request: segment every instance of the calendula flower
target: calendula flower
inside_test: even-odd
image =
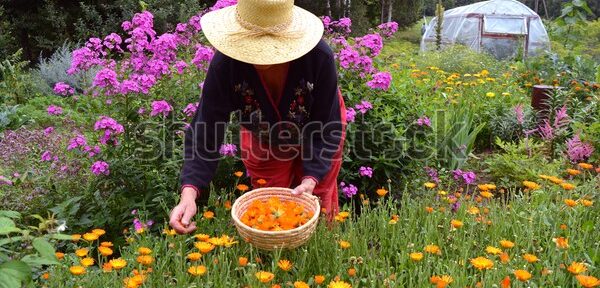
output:
[[[280,269],[287,272],[288,271],[289,271],[293,268],[293,264],[292,262],[288,260],[282,259],[283,260],[279,260],[277,264]]]
[[[42,274],[42,279],[47,280],[50,278],[50,274],[48,272],[44,272],[46,273]]]
[[[139,247],[138,249],[138,253],[141,255],[148,255],[152,253],[152,250],[150,248],[144,247]]]
[[[137,262],[143,265],[148,266],[152,264],[154,260],[154,258],[150,255],[139,255],[136,259]]]
[[[463,226],[463,222],[459,220],[454,219],[452,220],[451,221],[451,226],[456,229],[461,228]]]
[[[492,261],[489,259],[481,256],[476,258],[470,259],[470,262],[473,266],[474,267],[479,270],[484,270],[491,269],[494,265],[493,261]]]
[[[434,209],[433,207],[425,207],[426,212],[431,213],[435,210]]]
[[[580,199],[580,203],[584,206],[587,207],[591,207],[593,205],[593,201],[585,199]]]
[[[351,247],[351,246],[350,242],[342,240],[340,242],[339,240],[339,245],[341,249],[347,249]]]
[[[294,288],[309,288],[310,286],[306,283],[302,281],[295,281],[293,285],[294,285]]]
[[[485,198],[488,199],[490,199],[494,197],[494,194],[488,191],[483,191],[479,193],[481,194],[480,195]]]
[[[444,275],[440,276],[434,275],[435,276],[431,276],[430,280],[431,284],[437,285],[436,286],[436,288],[444,288],[448,286],[449,284],[453,282],[453,278],[452,277],[448,275]]]
[[[425,185],[424,186],[427,188],[432,189],[436,187],[437,186],[436,183],[431,182],[427,182],[423,184]]]
[[[475,206],[471,206],[467,209],[467,213],[471,214],[472,215],[478,215],[480,212],[479,208]]]
[[[86,248],[81,248],[76,250],[75,249],[75,254],[79,257],[84,257],[88,255],[88,251],[90,251]]]
[[[593,165],[588,163],[578,163],[578,165],[580,168],[588,170],[593,169]]]
[[[321,275],[316,275],[315,274],[314,279],[315,284],[319,285],[323,283],[325,280],[325,276]]]
[[[530,181],[523,181],[523,185],[530,190],[536,190],[540,188],[541,186],[538,184],[534,182]]]
[[[80,240],[81,236],[80,234],[72,234],[71,236],[71,240],[74,242],[76,242]]]
[[[166,234],[168,236],[172,236],[177,235],[177,233],[174,229],[170,229],[166,228],[163,230],[163,234]]]
[[[241,171],[237,171],[233,173],[235,177],[239,177],[238,178],[242,177],[244,173]]]
[[[242,267],[245,267],[248,263],[248,258],[244,257],[239,257],[238,260],[238,265]]]
[[[195,242],[194,245],[200,252],[204,254],[208,253],[214,249],[215,247],[213,244],[205,242]]]
[[[578,262],[572,262],[567,269],[569,272],[575,275],[577,275],[587,271],[587,268],[584,263]]]
[[[567,190],[571,190],[575,189],[575,185],[571,184],[572,183],[567,183],[565,182],[560,184],[563,189]]]
[[[227,210],[230,210],[232,208],[232,204],[230,200],[226,200],[224,203],[223,207]]]
[[[105,234],[106,232],[105,230],[98,228],[94,229],[90,232],[94,234],[95,234],[100,237],[101,236]]]
[[[239,191],[244,192],[248,191],[249,190],[249,186],[244,184],[238,184],[236,187]]]
[[[187,271],[188,271],[188,273],[194,276],[202,276],[206,274],[207,270],[207,268],[203,265],[199,265],[197,266],[190,266]]]
[[[491,246],[487,246],[485,250],[488,253],[493,255],[497,255],[502,253],[502,250],[496,247]]]
[[[207,242],[210,238],[210,236],[206,234],[195,234],[194,236],[198,241]]]
[[[440,250],[439,246],[431,244],[432,245],[426,245],[424,249],[424,251],[428,253],[433,254],[441,255],[441,248]]]
[[[100,246],[105,247],[113,247],[113,243],[108,241],[104,241],[100,243]]]
[[[538,261],[539,260],[538,257],[532,254],[528,254],[528,253],[523,255],[524,260],[525,260],[529,263],[533,263]]]
[[[579,284],[583,287],[588,288],[592,288],[600,286],[600,279],[597,278],[593,276],[580,275],[576,275],[578,276],[575,276]]]
[[[64,258],[65,254],[62,252],[55,252],[55,255],[58,260],[62,260]]]
[[[500,260],[503,264],[507,264],[510,260],[510,255],[509,257],[508,253],[504,252],[499,255]]]
[[[353,277],[356,275],[356,269],[352,267],[347,270],[348,276]]]
[[[112,268],[116,270],[119,270],[123,268],[127,265],[127,261],[121,258],[116,258],[118,259],[113,259],[109,261],[110,263]]]
[[[85,267],[88,267],[94,265],[95,261],[93,258],[87,257],[85,258],[84,258],[80,260],[80,264]]]
[[[410,259],[413,261],[417,262],[422,260],[424,256],[423,253],[419,252],[413,252],[409,254]]]
[[[553,242],[555,242],[556,246],[561,249],[566,249],[569,247],[568,240],[567,238],[563,237],[556,237],[558,238],[553,238]]]
[[[514,273],[515,277],[520,281],[524,282],[529,280],[532,276],[528,271],[524,270],[515,270]]]
[[[340,280],[333,280],[335,281],[331,281],[327,287],[328,288],[352,288],[351,284],[345,282]]]
[[[376,190],[376,194],[380,197],[386,196],[385,195],[389,192],[386,189],[382,188]]]
[[[85,274],[86,273],[86,269],[84,267],[80,266],[71,266],[69,269],[69,270],[71,274],[76,276]]]
[[[84,240],[89,241],[94,241],[98,239],[99,237],[99,236],[93,233],[85,233],[83,236]]]
[[[500,244],[503,248],[508,249],[513,248],[515,245],[515,243],[508,240],[507,240],[504,239],[500,241]]]
[[[103,272],[112,272],[112,264],[109,262],[105,262],[104,264],[103,262],[102,268]]]
[[[567,169],[567,173],[570,175],[575,176],[581,174],[581,171],[580,170],[572,169]]]
[[[186,257],[188,260],[193,261],[198,261],[202,256],[202,254],[198,252],[191,252],[193,253],[189,253]]]
[[[571,199],[565,199],[563,200],[566,206],[567,205],[569,207],[574,207],[578,204],[577,203],[575,200]]]
[[[259,179],[255,181],[257,182],[256,183],[261,186],[263,186],[268,182],[264,179]]]
[[[487,91],[486,96],[491,98],[494,97],[495,97],[495,93],[493,92],[488,92]]]
[[[274,274],[269,272],[263,271],[259,271],[255,273],[256,278],[262,283],[267,283],[273,280],[275,276]]]
[[[210,211],[205,211],[203,214],[203,218],[206,219],[213,219],[215,215],[214,212]]]

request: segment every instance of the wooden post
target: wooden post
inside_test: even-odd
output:
[[[531,105],[535,112],[536,111],[540,121],[548,118],[548,114],[550,107],[548,107],[547,102],[551,95],[564,87],[553,86],[547,85],[534,85],[532,90]]]

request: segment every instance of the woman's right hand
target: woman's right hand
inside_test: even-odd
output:
[[[180,201],[178,205],[174,207],[170,214],[170,219],[169,224],[177,233],[182,234],[187,234],[196,230],[196,222],[190,222],[192,218],[196,215],[197,209],[195,200],[197,196],[196,190],[190,187],[187,187],[183,189]]]

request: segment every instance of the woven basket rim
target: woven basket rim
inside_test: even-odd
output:
[[[231,214],[232,218],[237,225],[241,225],[244,229],[249,230],[255,233],[260,233],[266,235],[283,235],[304,230],[307,226],[311,225],[318,220],[320,213],[321,208],[317,196],[305,193],[300,196],[295,197],[306,197],[311,201],[315,202],[317,208],[312,218],[304,224],[296,228],[288,230],[276,231],[266,231],[253,228],[247,225],[240,220],[236,216],[239,204],[240,199],[252,198],[256,192],[269,191],[277,191],[279,192],[286,191],[290,193],[294,190],[293,189],[281,187],[268,187],[264,188],[258,188],[247,192],[235,200],[234,204],[232,205]]]

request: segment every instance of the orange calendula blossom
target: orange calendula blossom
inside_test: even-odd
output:
[[[444,288],[448,286],[449,284],[453,282],[453,278],[452,277],[448,275],[444,275],[440,276],[434,275],[435,276],[431,276],[430,279],[431,284],[437,285],[436,286],[436,288]]]
[[[111,248],[103,246],[99,246],[101,247],[98,247],[98,252],[103,256],[109,256],[113,254],[113,250]]]
[[[576,276],[575,276],[579,284],[583,287],[588,288],[592,288],[600,286],[600,279],[597,278],[593,276],[582,275],[578,275]]]
[[[567,173],[570,175],[575,176],[581,174],[581,171],[576,169],[567,169]]]
[[[451,226],[456,229],[460,228],[464,225],[462,221],[454,219],[452,220],[451,221]]]
[[[85,267],[88,267],[94,265],[95,261],[93,258],[87,257],[85,258],[84,258],[80,260],[80,264]]]
[[[139,255],[136,259],[137,262],[143,265],[148,266],[152,264],[154,260],[154,258],[150,255]]]
[[[411,260],[417,262],[422,260],[424,256],[423,253],[419,252],[412,252],[414,253],[410,253],[409,256]]]
[[[321,275],[316,275],[315,274],[314,279],[315,284],[320,285],[325,281],[325,276]]]
[[[352,288],[351,284],[348,283],[340,280],[333,280],[335,281],[331,281],[328,285],[327,288]]]
[[[287,272],[288,271],[289,271],[293,268],[293,264],[292,262],[288,260],[282,259],[283,260],[279,260],[277,264],[280,269]]]
[[[576,186],[570,183],[565,183],[567,182],[560,184],[563,189],[568,190],[572,190],[576,188]]]
[[[55,252],[55,255],[58,260],[62,260],[64,258],[65,254],[62,252]]]
[[[248,263],[248,258],[246,257],[239,257],[238,260],[238,265],[242,267],[245,267]]]
[[[194,276],[202,276],[206,274],[207,270],[207,268],[203,265],[198,265],[196,266],[190,266],[187,271],[188,271],[188,273]]]
[[[349,249],[351,247],[351,243],[347,241],[341,240],[340,242],[339,240],[339,245],[341,249]]]
[[[262,283],[267,283],[273,280],[275,276],[274,274],[266,271],[259,271],[255,273],[256,278]]]
[[[138,254],[143,255],[148,255],[152,253],[152,250],[150,248],[146,247],[139,247],[138,250]]]
[[[580,168],[588,170],[593,169],[593,165],[588,163],[578,163],[578,165]]]
[[[508,249],[513,248],[515,245],[515,243],[511,241],[503,239],[503,240],[500,241],[500,244],[503,248]]]
[[[518,269],[520,270],[514,270],[514,274],[517,279],[518,280],[524,282],[530,280],[532,276],[532,274],[525,270]]]
[[[193,261],[198,261],[200,258],[201,260],[202,254],[198,252],[191,252],[193,253],[189,253],[186,257],[188,260]]]
[[[504,252],[499,255],[499,256],[501,263],[506,264],[510,261],[510,257],[508,253]]]
[[[541,186],[538,184],[532,181],[523,181],[523,186],[524,186],[530,190],[536,190],[540,188]]]
[[[116,270],[119,270],[123,268],[127,265],[127,261],[121,258],[116,258],[118,259],[113,259],[109,261],[110,263],[112,268]]]
[[[563,200],[566,206],[567,205],[569,207],[573,207],[577,206],[577,202],[575,200],[571,199],[565,199]]]
[[[436,187],[438,185],[435,183],[431,182],[427,182],[423,184],[425,185],[424,186],[427,188],[432,189]]]
[[[580,274],[588,270],[584,263],[578,262],[572,262],[566,270],[575,275],[576,275]]]
[[[90,251],[86,248],[81,248],[76,250],[75,249],[75,254],[79,257],[84,257],[88,255],[88,251]]]
[[[70,273],[77,276],[82,275],[86,273],[86,269],[82,266],[71,266],[69,269]]]
[[[384,197],[388,192],[386,189],[382,188],[376,190],[376,194],[380,197]]]
[[[553,238],[553,242],[555,242],[556,246],[561,249],[567,249],[569,246],[568,239],[564,237],[560,236],[562,237]]]
[[[215,215],[213,211],[208,210],[204,212],[203,213],[203,218],[206,219],[213,219]]]
[[[533,263],[538,261],[539,259],[538,257],[532,254],[527,253],[523,255],[523,259],[527,261],[529,263]]]
[[[238,184],[236,187],[239,191],[244,192],[248,191],[249,190],[249,186],[244,184]]]
[[[83,236],[84,240],[89,241],[94,241],[98,239],[100,237],[96,234],[92,233],[87,233],[83,234]]]
[[[266,185],[267,181],[264,179],[260,179],[256,180],[256,183],[261,186],[262,186]]]
[[[441,255],[441,249],[436,245],[430,244],[425,246],[424,251],[428,253],[433,254]]]
[[[241,171],[237,171],[233,173],[235,177],[239,177],[238,178],[242,177],[244,173]]]
[[[304,206],[293,201],[282,200],[277,197],[271,197],[265,201],[257,200],[253,201],[242,215],[240,219],[243,223],[253,228],[265,231],[275,231],[290,230],[301,226],[309,221],[315,214],[311,211],[307,211]]]
[[[212,244],[207,242],[195,242],[194,245],[200,252],[204,254],[208,253],[214,249],[216,247]]]
[[[502,250],[496,247],[491,246],[487,246],[485,250],[488,253],[494,255],[498,255],[502,253]]]
[[[587,207],[591,207],[593,205],[593,201],[586,199],[580,199],[580,203],[584,206]]]
[[[494,197],[494,194],[486,190],[487,191],[484,191],[480,192],[480,194],[483,198],[490,199]]]
[[[198,241],[207,242],[210,238],[210,236],[206,234],[195,234],[194,236]]]
[[[473,266],[474,267],[479,270],[486,270],[491,269],[494,265],[493,261],[487,258],[483,257],[480,257],[482,256],[471,259],[470,258],[470,262]]]

